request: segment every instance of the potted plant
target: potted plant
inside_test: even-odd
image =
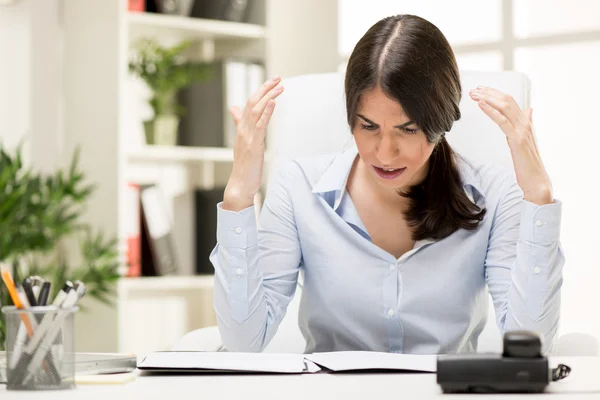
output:
[[[74,156],[68,171],[59,170],[52,174],[44,175],[23,166],[20,147],[13,156],[6,152],[0,143],[0,262],[10,264],[15,281],[20,281],[26,276],[37,275],[52,283],[51,298],[55,296],[66,280],[80,280],[86,284],[88,296],[111,305],[116,283],[120,275],[116,239],[107,238],[101,233],[94,233],[90,226],[80,221],[85,202],[93,192],[93,186],[85,182],[83,173],[78,169],[78,151]],[[67,255],[66,243],[68,239],[70,243],[76,240],[80,243],[80,264],[74,265]],[[0,306],[13,304],[5,286],[0,281]],[[0,315],[0,351],[5,347],[5,326],[3,315]]]
[[[144,122],[144,127],[147,144],[173,145],[177,144],[177,132],[180,118],[186,111],[184,107],[177,103],[177,92],[193,83],[209,79],[212,75],[212,65],[190,61],[184,57],[184,52],[191,46],[192,42],[184,41],[172,47],[163,47],[153,40],[146,39],[137,44],[129,63],[129,70],[141,78],[148,85],[152,92],[149,103],[154,113],[153,119]]]

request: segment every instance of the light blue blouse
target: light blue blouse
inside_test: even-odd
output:
[[[518,329],[535,330],[543,336],[544,351],[549,351],[558,327],[564,256],[559,242],[561,202],[538,206],[524,200],[512,172],[486,166],[474,167],[469,163],[459,162],[464,191],[478,206],[487,208],[487,214],[475,231],[459,230],[439,241],[427,240],[417,242],[413,249],[397,259],[373,243],[345,188],[357,151],[355,147],[338,154],[294,160],[279,170],[270,185],[257,227],[254,206],[238,212],[227,211],[218,206],[217,245],[209,257],[215,269],[214,305],[223,342],[228,351],[258,352],[263,350],[274,335],[295,292],[300,273],[303,285],[298,324],[307,342],[306,352],[362,350],[422,354],[434,354],[476,351],[478,338],[487,320],[488,288],[494,303],[497,323],[502,333]]]

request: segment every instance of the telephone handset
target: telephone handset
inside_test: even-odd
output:
[[[503,354],[483,354],[443,355],[438,357],[437,364],[437,382],[445,393],[483,392],[488,393],[504,393],[508,392],[517,393],[542,392],[550,382],[565,378],[571,370],[568,366],[561,364],[555,369],[550,370],[547,358],[542,355],[542,343],[539,335],[529,331],[512,331],[505,334],[503,338]]]

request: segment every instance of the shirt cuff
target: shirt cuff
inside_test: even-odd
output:
[[[255,207],[251,206],[238,212],[222,209],[222,202],[217,204],[217,239],[218,243],[226,247],[233,248],[241,248],[245,249],[256,245],[257,239],[257,228]]]
[[[540,244],[544,244],[558,242],[560,238],[562,207],[562,202],[556,199],[553,204],[539,205],[523,200],[521,212],[521,219],[519,231],[519,238],[528,242]]]

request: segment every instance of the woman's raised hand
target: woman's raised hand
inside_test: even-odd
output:
[[[229,110],[233,116],[236,127],[236,135],[234,147],[234,158],[232,172],[225,189],[222,208],[226,210],[239,211],[253,205],[255,195],[260,189],[263,171],[265,146],[265,139],[267,128],[275,107],[275,99],[284,91],[278,75],[263,84],[248,100],[243,111],[234,106]]]

